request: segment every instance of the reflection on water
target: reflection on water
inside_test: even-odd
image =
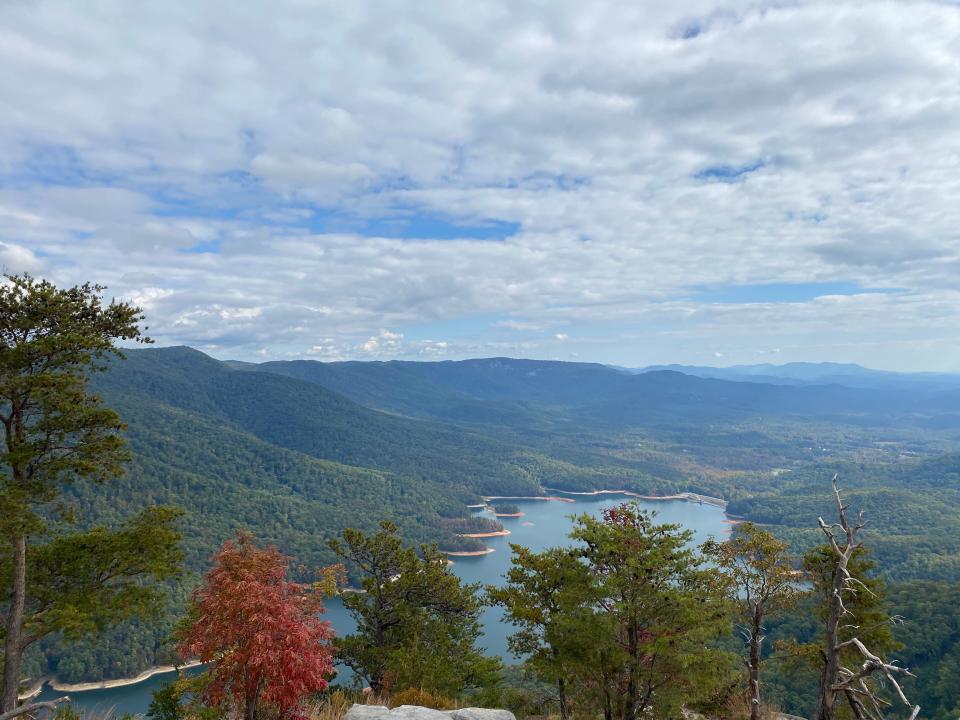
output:
[[[467,582],[495,584],[501,581],[510,564],[510,543],[518,543],[536,551],[569,543],[568,534],[572,526],[571,515],[585,513],[598,514],[603,509],[620,503],[624,499],[616,496],[577,497],[576,503],[524,500],[511,501],[519,505],[524,513],[523,518],[501,518],[504,527],[512,532],[510,536],[489,538],[485,542],[496,551],[479,557],[456,557],[453,567],[456,573]],[[80,692],[72,695],[74,705],[82,709],[123,713],[144,713],[149,705],[153,691],[175,677],[170,673],[155,676],[138,684],[118,688]],[[697,544],[711,535],[719,537],[729,532],[730,527],[723,522],[725,514],[716,507],[675,500],[665,501],[641,501],[643,507],[657,511],[657,522],[680,524],[694,531]],[[512,628],[502,622],[502,609],[489,607],[483,614],[484,636],[481,643],[488,653],[500,655],[509,662],[515,660],[508,654],[507,641]],[[326,614],[338,634],[348,634],[354,627],[338,599],[328,601]],[[62,695],[46,687],[39,699],[48,700]]]

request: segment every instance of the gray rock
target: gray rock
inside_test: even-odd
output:
[[[449,716],[445,713],[438,710],[418,706],[408,705],[402,705],[391,710],[387,720],[450,720]]]
[[[501,709],[469,708],[463,708],[461,709],[447,711],[447,715],[454,720],[517,720],[512,712]]]
[[[367,705],[355,704],[346,713],[345,720],[388,720],[391,711],[388,707],[379,705]]]

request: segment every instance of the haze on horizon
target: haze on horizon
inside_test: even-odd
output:
[[[672,362],[704,365],[827,360],[895,370],[960,371],[960,5],[945,0],[888,2],[730,0],[632,4],[608,2],[359,2],[341,4],[181,2],[131,6],[119,0],[43,0],[0,5],[0,265],[67,284],[93,280],[144,306],[159,345],[188,344],[221,359],[449,359],[499,355],[603,362],[633,367]]]

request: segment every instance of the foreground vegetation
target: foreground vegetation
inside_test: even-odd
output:
[[[838,685],[855,649],[836,620],[837,577],[863,590],[844,605],[871,630],[857,638],[881,658],[908,658],[927,673],[901,679],[904,692],[939,720],[955,712],[958,629],[955,584],[929,582],[919,598],[906,583],[884,588],[884,579],[957,580],[958,459],[933,455],[947,434],[912,447],[924,457],[902,458],[912,429],[869,446],[877,432],[844,417],[833,424],[772,421],[750,436],[751,413],[800,400],[791,390],[744,390],[734,411],[699,408],[692,420],[732,419],[725,429],[697,434],[660,424],[670,403],[690,404],[684,379],[665,377],[645,410],[619,402],[637,388],[602,369],[578,367],[577,397],[556,379],[568,370],[550,365],[546,384],[525,371],[490,393],[490,366],[444,367],[473,399],[438,394],[415,419],[366,409],[306,379],[234,368],[185,349],[132,353],[129,361],[116,360],[115,340],[139,338],[140,310],[120,303],[104,307],[94,285],[65,290],[23,276],[7,278],[0,291],[0,411],[6,431],[2,465],[4,628],[4,711],[15,712],[21,675],[55,672],[68,681],[134,673],[177,652],[213,660],[203,684],[188,687],[189,713],[279,717],[301,712],[328,683],[333,651],[379,694],[515,705],[524,714],[674,717],[683,704],[732,718],[740,707],[757,718],[758,700],[825,719],[845,700],[860,717],[872,717],[844,691],[825,702],[824,689]],[[546,488],[581,490],[608,486],[659,493],[686,489],[729,498],[731,511],[774,524],[773,534],[744,525],[735,543],[693,550],[686,535],[627,506],[600,519],[579,518],[574,547],[534,556],[518,548],[510,585],[488,593],[520,626],[513,642],[534,682],[505,682],[498,663],[475,651],[482,596],[451,575],[433,541],[452,549],[483,547],[481,538],[463,537],[499,531],[496,520],[467,517],[465,506],[486,494],[538,494]],[[868,509],[887,537],[862,532],[872,557],[858,544],[841,567],[810,518],[829,515],[834,500],[822,480],[826,466],[849,475],[849,500]],[[315,586],[311,569],[340,561],[366,592],[344,597],[360,631],[338,642],[307,619],[332,576]],[[752,572],[804,572],[812,591],[743,606],[742,590],[757,579],[738,562],[760,548],[770,564],[747,567]],[[301,638],[298,667],[263,652],[268,608],[286,606],[285,631],[267,633],[278,653],[287,634]],[[247,526],[283,553],[242,541],[218,554],[198,596],[188,590],[209,566],[209,550]],[[225,598],[249,603],[266,596],[258,626],[245,634],[241,610],[217,601],[217,578],[230,580]],[[737,671],[739,646],[729,626],[737,618],[749,628],[743,673]],[[887,596],[896,614],[936,615],[936,625],[891,624]],[[255,560],[239,587],[224,560],[238,554]],[[281,688],[274,695],[250,680],[251,668],[268,666],[278,675],[258,677]],[[807,433],[832,427],[833,458],[822,436],[803,449]],[[451,411],[455,400],[465,410],[444,427],[429,419]],[[697,402],[721,394],[710,384],[697,386]],[[786,428],[798,436],[786,443],[769,434]],[[258,642],[261,652],[232,653],[247,642]],[[778,643],[758,642],[765,622]],[[130,423],[128,453],[118,412]],[[528,393],[523,402],[503,401],[504,393]],[[184,612],[194,632],[173,627]],[[679,451],[674,436],[694,438]],[[166,703],[166,712],[184,712],[180,703]]]

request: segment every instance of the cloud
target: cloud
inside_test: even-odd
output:
[[[42,261],[29,249],[15,244],[0,241],[0,265],[5,273],[9,273],[36,272],[42,269],[43,265]]]
[[[356,350],[361,353],[371,356],[392,355],[397,355],[403,346],[403,334],[389,331],[385,329],[381,329],[378,335],[369,337],[366,341],[357,346]]]
[[[565,333],[557,333],[554,335],[554,339],[558,341],[563,342],[569,340],[569,335]]]
[[[683,0],[669,4],[576,3],[398,4],[389,0],[322,5],[280,0],[267,8],[175,2],[144,8],[134,23],[120,0],[88,5],[52,0],[0,6],[0,95],[7,100],[0,133],[0,261],[67,283],[95,280],[144,305],[159,342],[213,345],[220,356],[253,357],[260,351],[327,358],[541,353],[544,333],[586,359],[625,363],[701,359],[733,334],[745,354],[778,345],[787,361],[813,345],[836,347],[837,358],[919,367],[959,356],[953,341],[960,273],[958,154],[960,8],[943,2],[882,3]],[[884,297],[745,304],[696,300],[696,288],[815,284],[894,289]],[[850,349],[849,332],[858,327],[890,342],[890,348]],[[926,354],[904,351],[912,339]]]

